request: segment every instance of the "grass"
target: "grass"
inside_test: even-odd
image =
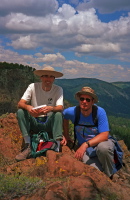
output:
[[[8,196],[8,199],[12,199],[17,197],[17,198],[23,195],[27,195],[31,193],[35,189],[39,189],[45,187],[45,183],[39,178],[35,177],[36,178],[31,177],[21,176],[16,176],[0,174],[0,199],[6,199]]]
[[[0,118],[0,119],[5,118],[7,117],[9,113],[8,112],[6,113],[1,115]]]
[[[10,175],[0,174],[0,199],[4,200],[5,199],[11,200],[11,199],[15,198],[19,198],[24,195],[28,195],[31,194],[37,190],[35,189],[38,189],[45,188],[47,184],[53,183],[58,181],[63,182],[69,181],[69,179],[68,177],[64,178],[49,178],[44,181],[41,179],[37,177],[29,177],[21,175]]]
[[[119,200],[123,199],[120,197],[115,193],[108,188],[104,188],[106,187],[102,188],[100,191],[100,195],[101,199],[103,198],[105,200]],[[99,200],[100,199],[98,195],[98,198],[95,200]]]
[[[10,175],[0,174],[0,199],[2,199],[2,200],[6,199],[10,200],[15,198],[19,198],[22,196],[23,196],[35,193],[37,188],[38,189],[45,188],[47,185],[58,181],[62,183],[66,181],[67,185],[64,189],[63,193],[67,196],[68,189],[66,189],[70,186],[69,179],[70,181],[70,177],[60,178],[59,177],[55,178],[49,178],[44,181],[41,179],[37,177],[31,177],[15,175]],[[121,200],[122,198],[108,188],[104,187],[102,189],[98,190],[98,193],[95,199],[92,200],[103,200],[101,199],[108,200]]]

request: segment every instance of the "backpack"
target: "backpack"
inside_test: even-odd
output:
[[[51,150],[56,151],[56,150],[58,146],[57,142],[53,139],[49,139],[48,133],[43,131],[41,131],[37,134],[33,134],[31,137],[31,156],[29,157],[35,158],[40,156],[44,156],[46,155],[46,151],[49,150]]]
[[[74,129],[74,141],[73,148],[75,146],[76,140],[76,132],[75,128],[78,124],[78,126],[93,127],[97,127],[98,126],[97,111],[98,107],[95,105],[92,106],[92,116],[94,124],[95,125],[87,125],[79,124],[80,116],[80,106],[78,106],[80,105],[76,106],[75,110],[75,114]]]

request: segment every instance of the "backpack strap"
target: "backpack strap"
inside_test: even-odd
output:
[[[76,141],[76,132],[75,128],[78,124],[78,126],[91,127],[97,127],[98,125],[97,111],[98,107],[95,105],[92,106],[92,117],[94,124],[95,125],[87,125],[79,124],[81,110],[80,112],[80,106],[78,106],[80,105],[76,106],[75,110],[75,114],[74,129],[74,143],[73,148],[74,148]]]
[[[80,115],[81,111],[80,110],[80,106],[78,106],[80,105],[76,106],[75,111],[75,118],[74,125],[75,127],[78,123],[80,119]]]
[[[92,108],[92,115],[93,121],[95,126],[98,127],[98,123],[97,112],[98,107],[95,105],[93,105]]]
[[[77,126],[80,119],[80,114],[81,110],[80,112],[80,106],[78,106],[80,105],[76,106],[75,111],[75,115],[74,128],[74,143],[72,147],[72,150],[74,148],[76,141],[76,132],[75,127]]]

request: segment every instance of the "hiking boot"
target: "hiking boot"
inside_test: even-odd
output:
[[[29,157],[31,153],[31,148],[29,143],[26,143],[24,149],[21,150],[21,153],[20,153],[15,157],[16,161],[21,161],[26,159],[29,158]]]

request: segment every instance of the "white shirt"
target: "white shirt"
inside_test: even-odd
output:
[[[54,84],[53,83],[52,87],[50,91],[44,91],[42,88],[42,82],[36,82],[38,83],[33,83],[29,85],[21,99],[23,99],[27,101],[27,103],[29,103],[34,107],[42,105],[52,106],[56,106],[61,105],[63,106],[63,89],[61,87]]]

